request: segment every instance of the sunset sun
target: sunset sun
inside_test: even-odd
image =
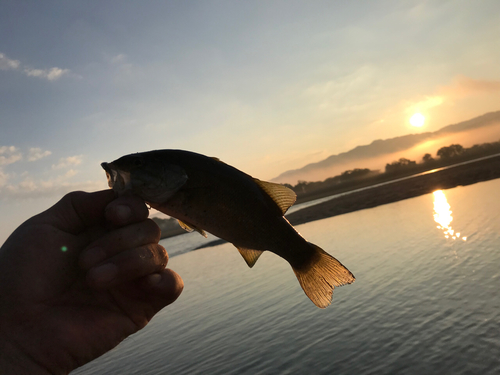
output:
[[[425,121],[425,117],[420,113],[415,113],[410,119],[409,121],[412,126],[417,127],[421,127],[424,125]]]

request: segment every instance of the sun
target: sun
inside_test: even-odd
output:
[[[424,125],[425,121],[425,117],[420,113],[415,113],[410,119],[409,121],[412,126],[417,127],[421,127]]]

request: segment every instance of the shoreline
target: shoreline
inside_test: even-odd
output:
[[[371,188],[381,184],[388,184],[399,180],[412,178],[446,169],[455,168],[462,165],[473,164],[483,160],[494,159],[500,156],[499,152],[496,154],[488,155],[472,159],[459,160],[453,164],[444,163],[439,161],[430,163],[429,167],[424,169],[421,164],[407,171],[403,171],[392,176],[382,173],[378,175],[352,182],[349,186],[339,186],[341,187],[332,186],[297,195],[297,199],[295,205],[308,202],[314,200],[325,198],[339,194],[349,194],[358,190]]]
[[[390,181],[382,185],[369,187],[359,191],[354,191],[332,199],[294,212],[286,216],[292,225],[297,225],[326,218],[390,203],[431,193],[436,190],[453,188],[459,186],[464,186],[493,179],[500,178],[500,155],[486,160],[479,160],[434,172],[430,172],[401,180]]]

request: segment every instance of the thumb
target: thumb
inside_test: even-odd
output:
[[[182,278],[175,272],[170,269],[163,269],[161,272],[149,275],[145,277],[141,280],[142,285],[141,286],[145,293],[145,298],[147,299],[153,310],[150,312],[151,316],[148,316],[148,321],[159,311],[166,306],[174,302],[182,292],[184,285]]]

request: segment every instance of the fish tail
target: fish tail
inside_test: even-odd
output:
[[[308,244],[314,252],[310,260],[307,264],[296,267],[292,266],[294,272],[303,290],[313,303],[320,308],[326,308],[331,302],[333,290],[336,286],[340,286],[352,283],[355,279],[354,275],[336,259],[324,251],[319,247],[309,242]]]

